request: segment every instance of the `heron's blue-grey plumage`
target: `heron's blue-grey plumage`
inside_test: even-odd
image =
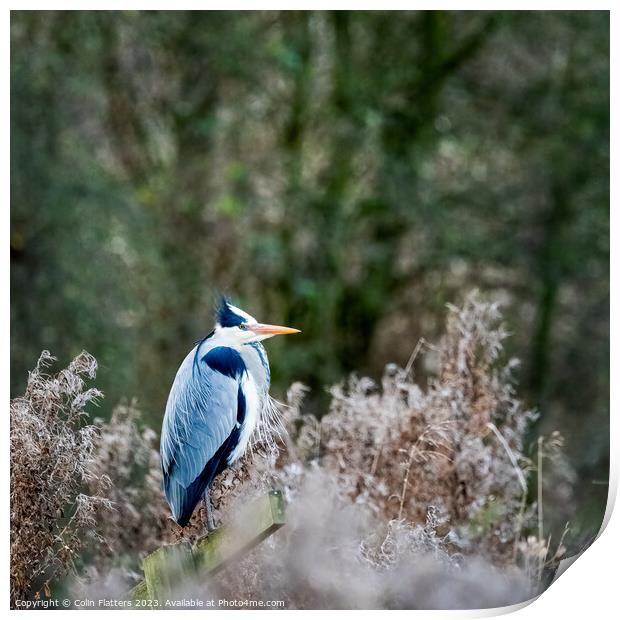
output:
[[[175,520],[182,526],[187,524],[196,505],[215,476],[243,454],[252,433],[258,422],[269,391],[269,366],[265,349],[259,341],[230,347],[226,328],[234,328],[249,319],[256,320],[224,301],[217,313],[218,324],[215,331],[196,345],[185,358],[176,375],[168,400],[162,430],[160,446],[165,493]]]

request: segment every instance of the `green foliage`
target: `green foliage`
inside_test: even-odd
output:
[[[11,123],[12,391],[19,394],[42,347],[68,360],[86,346],[100,361],[100,384],[110,403],[136,395],[154,427],[159,424],[174,371],[194,340],[211,330],[212,290],[224,289],[257,317],[303,328],[303,339],[270,344],[276,390],[299,378],[317,389],[355,369],[377,375],[388,360],[405,363],[420,335],[431,338],[441,331],[442,306],[476,285],[511,307],[511,352],[525,360],[520,379],[524,394],[542,410],[539,432],[560,428],[580,476],[583,502],[604,506],[607,487],[590,482],[607,478],[609,399],[609,16],[608,12],[18,12],[11,17]]]

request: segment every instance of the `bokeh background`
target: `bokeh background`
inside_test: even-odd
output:
[[[211,330],[214,291],[223,291],[260,320],[300,327],[304,335],[269,343],[276,397],[297,379],[313,388],[310,405],[320,416],[325,386],[343,379],[351,371],[379,376],[387,361],[405,365],[420,336],[432,342],[443,329],[446,302],[459,303],[472,287],[502,302],[510,331],[509,352],[520,359],[518,394],[542,413],[531,437],[555,428],[565,434],[568,456],[577,473],[578,528],[597,529],[607,498],[609,404],[609,13],[603,12],[11,12],[11,382],[13,395],[23,392],[28,371],[45,347],[64,363],[85,348],[100,361],[98,384],[106,394],[99,413],[105,417],[122,397],[136,397],[149,425],[159,428],[169,387],[180,361],[198,338]]]

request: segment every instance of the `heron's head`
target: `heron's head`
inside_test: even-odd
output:
[[[258,342],[279,334],[288,334],[299,333],[300,329],[260,323],[253,317],[232,304],[222,297],[216,311],[216,319],[215,334],[233,346]]]

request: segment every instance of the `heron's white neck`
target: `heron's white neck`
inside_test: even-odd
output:
[[[262,405],[262,401],[259,395],[256,383],[250,372],[245,372],[241,381],[240,388],[243,394],[245,401],[245,415],[241,427],[238,444],[228,457],[227,461],[229,465],[242,457],[245,452],[251,437],[259,421],[260,415],[260,409]]]

